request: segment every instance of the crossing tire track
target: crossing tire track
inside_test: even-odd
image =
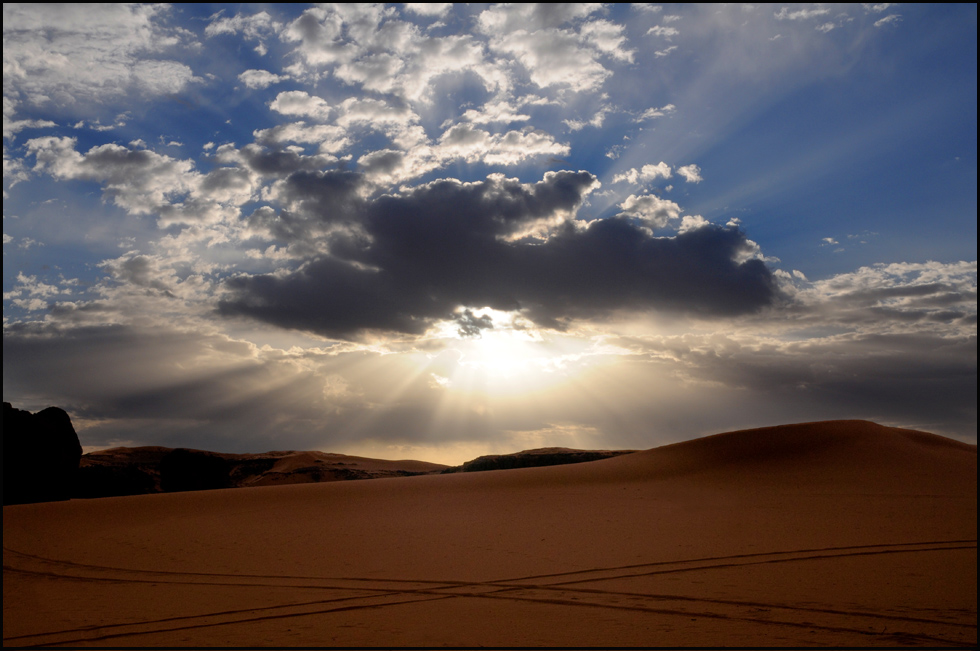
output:
[[[64,571],[18,567],[21,563],[4,563],[4,571],[67,580],[256,588],[281,588],[365,592],[373,593],[132,622],[85,627],[3,638],[5,642],[33,640],[35,644],[66,644],[273,620],[388,607],[442,599],[465,598],[492,599],[642,612],[672,616],[697,617],[871,635],[867,629],[758,617],[737,611],[748,608],[782,611],[786,614],[827,615],[932,626],[949,626],[976,630],[976,624],[868,612],[727,599],[716,599],[657,593],[605,590],[581,584],[675,573],[885,554],[933,552],[976,548],[976,539],[815,548],[731,555],[596,568],[487,581],[429,580],[392,578],[338,577],[145,570],[82,563],[39,556],[4,547],[12,559],[60,568]],[[962,642],[919,632],[899,634],[924,642],[955,644]],[[625,599],[647,603],[621,604],[609,599]],[[689,604],[698,608],[668,607],[668,603]],[[705,610],[706,605],[736,610],[732,611]],[[299,612],[281,612],[305,608]]]

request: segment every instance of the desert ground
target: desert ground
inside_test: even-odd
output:
[[[3,507],[3,640],[5,645],[136,646],[961,646],[977,644],[977,447],[924,433],[853,420],[732,432],[584,464],[482,472],[119,497]]]

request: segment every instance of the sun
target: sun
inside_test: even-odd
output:
[[[588,338],[538,329],[515,313],[485,308],[465,311],[471,322],[478,322],[482,325],[476,333],[473,328],[463,329],[456,320],[444,322],[437,327],[436,336],[445,346],[431,372],[434,382],[440,386],[459,392],[504,395],[522,394],[548,389],[568,380],[593,362],[590,350],[592,343]]]

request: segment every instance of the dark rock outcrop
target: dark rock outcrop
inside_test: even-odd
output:
[[[174,492],[219,489],[232,487],[231,475],[232,465],[229,460],[216,453],[182,448],[177,448],[162,458],[160,466],[161,489],[165,492]]]
[[[161,493],[160,465],[163,458],[174,450],[171,448],[156,446],[145,446],[136,448],[121,447],[94,451],[82,456],[73,497],[90,498]]]
[[[128,466],[118,466],[89,464],[80,466],[77,476],[77,480],[73,497],[87,498],[108,497],[149,494],[159,492],[159,478],[134,465]]]
[[[503,455],[490,455],[482,456],[467,462],[460,466],[447,469],[442,473],[473,472],[570,464],[580,463],[599,460],[636,452],[632,450],[578,450],[563,448],[541,448]]]
[[[63,500],[69,499],[72,495],[82,449],[68,414],[60,408],[50,407],[35,414],[14,408],[4,401],[3,428],[3,501],[4,505]]]

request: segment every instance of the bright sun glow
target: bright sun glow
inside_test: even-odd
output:
[[[486,325],[477,333],[463,334],[458,322],[445,322],[437,330],[436,338],[446,342],[446,349],[429,359],[432,363],[430,371],[434,385],[461,392],[503,395],[513,395],[547,389],[570,379],[595,362],[590,340],[537,330],[522,320],[517,314],[484,308],[470,312],[471,316]]]
[[[487,331],[478,339],[466,342],[465,351],[459,365],[481,371],[489,376],[505,379],[513,379],[529,371],[531,366],[542,366],[551,362],[551,356],[545,346],[542,338],[538,332],[504,330],[500,331]]]

